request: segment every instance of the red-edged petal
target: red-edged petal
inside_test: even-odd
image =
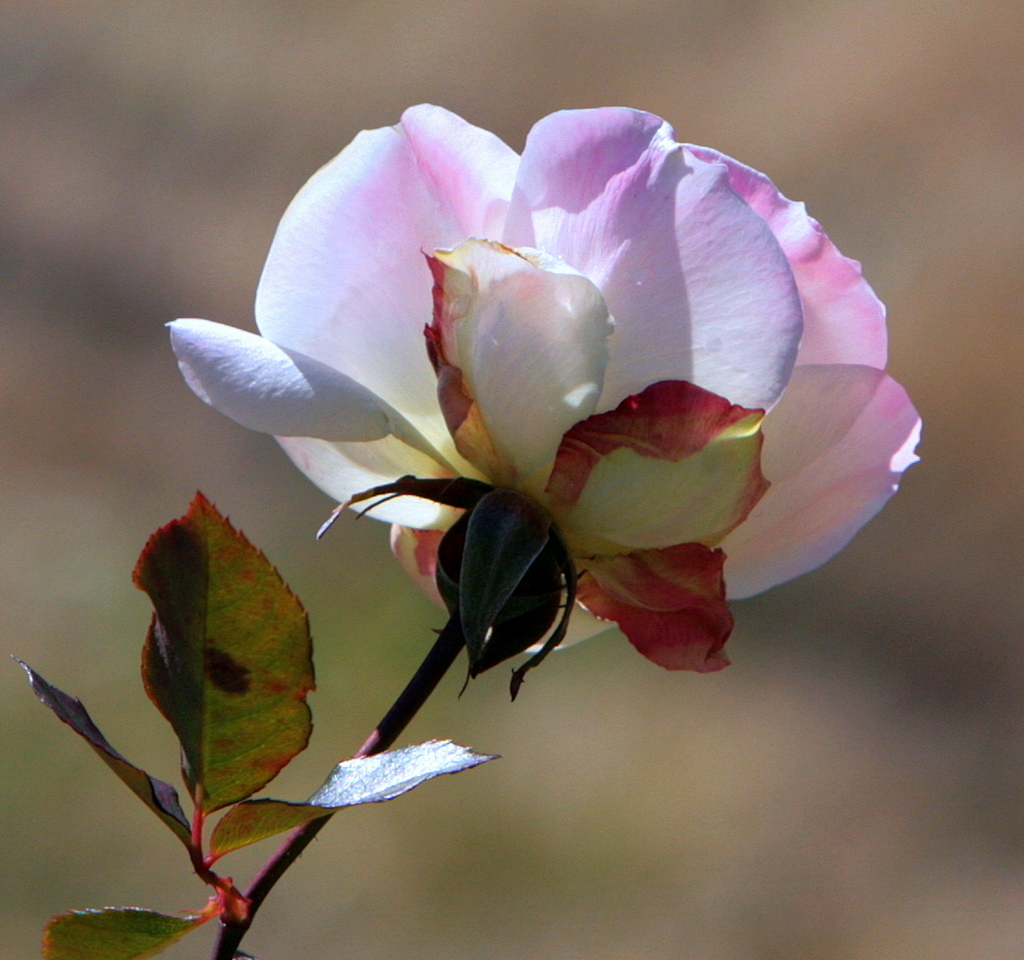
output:
[[[804,329],[796,364],[861,364],[883,369],[886,363],[887,341],[884,306],[864,279],[858,262],[842,255],[815,220],[807,215],[804,204],[788,200],[765,175],[729,157],[709,148],[687,145],[694,155],[706,161],[724,163],[728,169],[730,185],[765,221],[778,240],[792,267],[804,309]]]
[[[695,543],[686,543],[659,550],[639,550],[625,555],[579,561],[586,573],[579,580],[578,600],[597,617],[615,621],[636,649],[649,659],[667,669],[711,672],[725,667],[730,661],[721,651],[733,628],[733,618],[726,602],[723,575],[724,553]]]
[[[657,548],[698,541],[713,544],[743,521],[768,487],[759,467],[761,411],[741,407],[685,381],[662,381],[625,400],[614,410],[593,416],[575,425],[564,435],[546,491],[547,502],[571,540],[581,544],[594,537],[630,547]]]

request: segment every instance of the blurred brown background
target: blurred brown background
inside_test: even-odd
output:
[[[136,667],[149,609],[128,576],[149,531],[182,511],[198,486],[268,553],[308,605],[318,647],[314,743],[271,793],[301,799],[357,744],[418,661],[440,619],[390,561],[382,524],[346,520],[320,545],[311,536],[332,505],[289,465],[271,439],[250,434],[200,405],[177,376],[162,323],[190,315],[250,326],[253,292],[277,219],[300,184],[360,129],[393,123],[410,103],[437,101],[520,146],[531,123],[555,108],[622,103],[669,118],[680,138],[717,147],[771,174],[787,195],[804,200],[847,254],[858,258],[891,311],[891,366],[926,417],[923,457],[890,507],[826,568],[738,607],[732,667],[717,676],[669,675],[650,665],[614,633],[551,659],[510,707],[503,668],[457,695],[453,676],[407,737],[448,736],[505,758],[387,805],[341,814],[276,891],[246,945],[265,960],[558,958],[564,960],[1006,960],[1024,956],[1024,461],[1022,288],[1024,241],[1024,23],[1018,3],[986,0],[363,0],[248,2],[5,0],[0,12],[0,645],[83,699],[114,744],[161,777],[176,778],[172,739],[141,691]],[[34,957],[44,920],[65,908],[132,903],[173,912],[205,901],[175,839],[35,700],[13,662],[0,669],[0,959]],[[191,960],[208,954],[206,930],[166,955]],[[236,856],[235,877],[246,878],[270,848]]]

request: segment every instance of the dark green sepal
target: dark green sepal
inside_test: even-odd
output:
[[[554,648],[562,642],[566,634],[570,617],[574,607],[577,588],[577,576],[575,564],[557,527],[552,524],[549,542],[549,548],[561,570],[565,587],[565,599],[562,616],[557,626],[540,649],[525,663],[513,671],[510,686],[511,700],[515,700],[527,672],[540,664]]]
[[[391,483],[379,486],[355,495],[347,502],[346,506],[379,497],[383,497],[389,499],[402,496],[412,496],[457,508],[470,509],[476,506],[486,495],[494,490],[493,486],[484,482],[464,477],[433,479],[418,478],[411,475],[406,475]]]
[[[465,636],[470,678],[540,643],[551,629],[561,608],[561,620],[538,652],[512,674],[511,693],[514,700],[526,672],[536,666],[564,639],[576,594],[576,570],[566,545],[546,511],[528,496],[469,478],[423,479],[409,475],[358,494],[337,508],[319,532],[321,537],[344,507],[371,500],[368,510],[394,497],[414,496],[466,511],[443,536],[438,548],[435,581],[451,617],[457,617]]]
[[[547,544],[551,523],[549,515],[530,498],[509,489],[495,489],[482,498],[469,515],[459,581],[459,609],[471,670],[475,672],[479,669],[492,627],[500,620],[503,609]]]
[[[494,603],[478,617],[490,630],[484,631],[481,643],[479,631],[474,648],[470,649],[469,676],[473,677],[541,642],[554,623],[562,606],[563,592],[570,583],[575,596],[575,572],[564,544],[555,527],[548,523],[543,546],[524,572],[521,567],[514,588],[497,612],[493,612]],[[439,545],[436,578],[437,586],[452,616],[457,616],[463,622],[468,602],[463,595],[462,576],[482,567],[494,566],[500,561],[483,558],[479,567],[474,558],[466,559],[469,528],[475,511],[464,515],[449,530]],[[539,533],[538,513],[543,511],[522,495],[512,495],[527,502],[528,506],[518,505],[516,509],[534,517],[535,532]],[[479,547],[482,552],[488,548],[486,513],[479,524]],[[517,577],[507,569],[498,574],[510,582]],[[556,637],[553,646],[564,637],[564,626]],[[541,660],[535,659],[530,665],[536,665]],[[515,685],[518,690],[522,675]]]
[[[344,510],[354,504],[377,499],[363,510],[361,515],[392,499],[403,496],[414,496],[454,508],[472,509],[482,497],[495,488],[491,485],[474,479],[462,477],[450,478],[418,478],[412,475],[405,475],[394,482],[375,487],[354,495],[346,502],[338,505],[319,529],[316,535],[318,540],[324,536]]]

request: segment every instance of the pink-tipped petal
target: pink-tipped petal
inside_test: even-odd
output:
[[[284,349],[262,337],[237,328],[198,319],[182,319],[169,324],[172,345],[185,380],[201,399],[249,429],[282,436],[306,436],[345,441],[367,441],[381,439],[391,433],[386,406],[379,398],[350,377],[296,351]]]
[[[781,393],[795,359],[802,329],[801,307],[790,265],[768,226],[732,189],[725,166],[696,158],[673,140],[671,127],[650,114],[619,108],[558,112],[540,121],[528,136],[503,240],[513,246],[533,246],[555,254],[593,280],[601,290],[617,325],[600,408],[609,407],[658,380],[687,380],[749,408],[769,408]]]
[[[870,366],[799,366],[782,400],[763,422],[765,439],[762,466],[772,486],[744,523],[727,537],[722,545],[727,555],[726,576],[731,599],[753,595],[814,569],[836,554],[894,493],[903,470],[918,459],[914,454],[921,422],[904,389],[883,372]]]
[[[514,485],[552,462],[564,432],[594,411],[608,358],[607,340],[612,329],[606,306],[597,288],[586,278],[555,259],[532,251],[516,251],[494,242],[469,240],[451,251],[439,250],[430,262],[435,278],[435,319],[428,333],[431,357],[437,371],[440,404],[460,453],[496,483]]]
[[[314,357],[356,379],[391,404],[437,446],[451,445],[436,404],[434,375],[424,352],[421,331],[431,318],[431,279],[422,254],[497,228],[510,196],[518,157],[496,137],[437,107],[423,106],[407,110],[400,125],[361,133],[343,152],[313,176],[287,209],[273,242],[257,293],[256,314],[261,332],[276,343]]]
[[[724,556],[721,550],[711,550],[699,544],[680,544],[663,550],[642,550],[623,555],[580,562],[586,570],[579,583],[579,601],[598,617],[615,621],[636,649],[650,660],[668,669],[709,672],[721,669],[730,662],[721,651],[733,628],[733,618],[726,602],[722,571]]]
[[[546,491],[547,503],[571,540],[594,537],[632,548],[658,548],[697,541],[714,544],[745,519],[767,488],[759,466],[762,411],[749,410],[684,381],[662,381],[623,401],[615,410],[595,415],[573,426],[563,438]]]
[[[884,306],[863,277],[859,263],[842,255],[815,220],[807,215],[804,204],[788,200],[764,174],[712,149],[688,145],[689,149],[702,160],[726,164],[731,186],[766,222],[779,241],[792,266],[804,308],[804,333],[797,359],[797,364],[861,364],[883,369],[886,363],[887,341]]]
[[[437,562],[437,549],[446,531],[440,530],[420,530],[394,524],[391,531],[391,548],[403,569],[410,575],[417,586],[430,600],[444,609],[445,605],[437,587],[435,577]]]

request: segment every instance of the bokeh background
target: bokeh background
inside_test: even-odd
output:
[[[18,655],[83,700],[116,746],[163,778],[176,778],[174,744],[138,684],[138,656],[149,613],[128,575],[145,538],[201,489],[268,553],[309,607],[317,646],[314,742],[271,793],[301,799],[359,742],[417,663],[440,620],[389,559],[383,525],[346,519],[319,545],[311,537],[332,504],[289,465],[271,439],[247,433],[201,405],[179,380],[161,324],[180,315],[251,325],[252,294],[279,215],[300,184],[360,129],[393,123],[408,104],[433,100],[520,145],[533,120],[557,108],[621,103],[668,117],[682,139],[714,146],[770,173],[787,195],[804,200],[847,254],[858,258],[891,311],[891,372],[908,387],[926,419],[923,461],[908,474],[901,493],[843,554],[818,572],[738,606],[732,668],[713,676],[669,675],[643,660],[614,632],[552,658],[510,706],[504,668],[459,692],[452,676],[406,737],[447,736],[505,758],[387,805],[341,814],[280,885],[245,944],[264,960],[414,958],[614,960],[1005,960],[1024,956],[1024,417],[1024,163],[1024,18],[1017,2],[941,0],[204,0],[2,0],[0,29],[0,651]],[[35,957],[45,919],[70,907],[135,904],[173,912],[205,901],[175,839],[33,698],[16,665],[0,666],[0,959]],[[193,960],[209,954],[205,930],[166,955]],[[235,877],[245,879],[270,848],[236,856]]]

